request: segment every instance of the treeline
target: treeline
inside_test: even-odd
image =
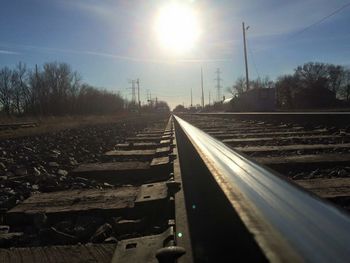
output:
[[[18,63],[16,67],[12,69],[5,67],[0,70],[0,110],[7,115],[54,115],[77,114],[100,114],[116,112],[122,110],[124,106],[124,101],[120,95],[82,83],[80,75],[75,71],[73,71],[69,65],[65,63],[51,62],[53,63],[46,63],[41,67],[36,67],[33,69],[28,69],[24,63]]]
[[[250,89],[261,88],[276,88],[276,101],[279,108],[291,109],[296,108],[345,106],[350,104],[350,69],[340,65],[315,62],[309,62],[299,66],[295,69],[293,74],[283,75],[277,78],[274,82],[267,77],[249,81]],[[232,94],[239,97],[242,93],[246,91],[246,84],[244,78],[240,77],[228,91]]]

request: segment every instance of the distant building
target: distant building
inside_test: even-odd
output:
[[[243,93],[239,96],[227,99],[223,103],[226,111],[272,111],[276,110],[276,88],[255,88]]]
[[[335,92],[329,90],[325,88],[307,88],[298,91],[294,93],[293,100],[293,107],[297,109],[309,109],[326,108],[335,106],[340,103],[337,101]]]

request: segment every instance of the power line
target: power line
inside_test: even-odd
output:
[[[315,26],[320,24],[328,19],[333,16],[340,12],[344,9],[350,6],[350,2],[347,3],[335,10],[329,14],[325,16],[313,23],[307,26],[293,34],[286,38],[284,41],[289,41],[296,37],[297,36],[302,34],[311,28]],[[278,46],[282,45],[281,43],[279,44],[276,45]]]
[[[348,3],[337,9],[331,13],[317,21],[308,26],[292,35],[291,38],[301,34],[308,30],[314,26],[319,24],[338,13],[344,9],[350,6],[350,2],[348,2]]]

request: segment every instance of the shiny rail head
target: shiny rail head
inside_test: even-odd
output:
[[[291,182],[241,155],[219,141],[175,115],[175,119],[190,141],[204,162],[214,178],[240,217],[268,258],[272,262],[349,262],[350,256],[350,216],[329,203],[324,201]]]

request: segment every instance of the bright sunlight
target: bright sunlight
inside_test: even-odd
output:
[[[172,3],[160,9],[156,19],[155,28],[156,34],[159,41],[163,48],[167,49],[169,52],[178,53],[183,53],[193,48],[200,34],[200,30],[198,21],[198,17],[196,13],[190,6],[183,4],[176,3]]]

